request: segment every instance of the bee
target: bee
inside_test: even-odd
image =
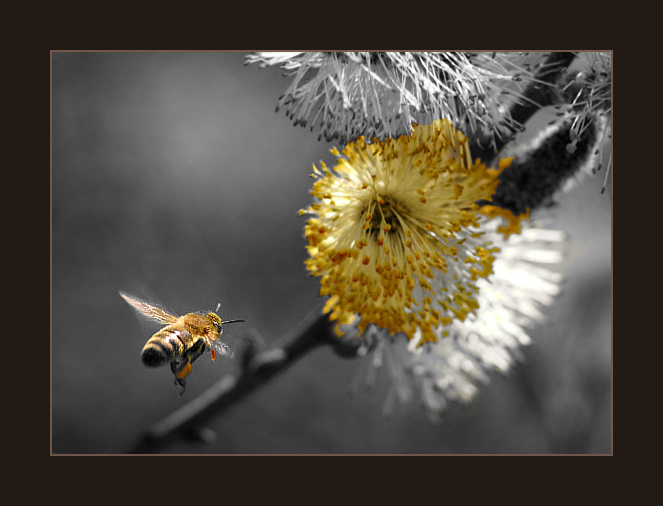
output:
[[[214,362],[217,353],[232,357],[232,350],[226,343],[220,340],[222,332],[222,325],[246,321],[239,319],[224,321],[214,312],[203,314],[190,313],[182,316],[174,316],[159,308],[121,292],[119,292],[123,299],[139,313],[151,319],[167,325],[153,335],[146,343],[141,353],[142,362],[149,367],[157,367],[170,363],[171,370],[175,378],[175,383],[182,388],[180,395],[184,393],[186,387],[185,378],[191,371],[193,362],[209,349]],[[215,310],[219,310],[220,303]]]

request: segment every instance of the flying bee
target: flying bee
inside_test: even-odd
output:
[[[171,370],[175,378],[175,383],[182,387],[181,395],[185,390],[185,377],[190,373],[193,362],[207,350],[211,351],[212,360],[216,359],[216,352],[232,357],[232,351],[229,345],[220,339],[222,332],[222,325],[245,321],[240,319],[224,321],[214,312],[203,314],[190,313],[182,316],[174,316],[159,308],[121,292],[119,292],[123,299],[139,313],[151,319],[167,325],[152,336],[145,345],[141,353],[141,357],[144,364],[149,367],[157,367],[170,363]],[[220,303],[215,310],[219,310]]]

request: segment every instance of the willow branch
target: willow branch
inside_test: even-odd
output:
[[[576,54],[572,52],[551,52],[535,74],[533,82],[526,88],[520,101],[512,105],[509,112],[511,118],[521,125],[525,125],[534,114],[543,107],[555,104],[557,96],[553,86],[560,78],[575,58]],[[474,159],[479,158],[487,163],[493,160],[495,156],[511,139],[507,137],[495,139],[495,146],[482,146],[477,142],[471,142],[470,151]]]
[[[332,331],[334,324],[318,309],[310,314],[282,340],[287,344],[256,354],[250,345],[243,357],[243,368],[239,376],[227,375],[201,395],[151,427],[126,453],[153,453],[161,450],[179,439],[202,439],[201,431],[206,423],[246,397],[278,374],[283,372],[295,362],[321,345],[332,345],[339,355],[349,357],[354,355],[359,346],[358,341],[352,342],[341,340]]]

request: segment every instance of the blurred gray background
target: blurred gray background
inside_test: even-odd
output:
[[[138,358],[145,341],[158,327],[142,324],[118,293],[120,289],[180,313],[213,308],[220,302],[222,318],[244,318],[248,323],[226,327],[226,332],[236,334],[252,326],[272,344],[319,304],[319,280],[308,277],[303,265],[306,255],[303,227],[306,220],[296,212],[310,203],[311,164],[323,159],[331,163],[330,144],[317,141],[317,133],[293,126],[283,112],[275,114],[275,103],[290,81],[278,70],[243,65],[244,53],[53,53],[52,64],[52,452],[56,453],[93,453],[117,451],[151,425],[196,396],[237,365],[224,359],[211,363],[208,355],[198,361],[182,399],[168,369],[146,369]],[[549,312],[548,322],[529,332],[535,342],[524,350],[526,359],[505,378],[495,373],[470,407],[452,407],[439,425],[431,425],[418,403],[384,418],[381,409],[388,388],[384,374],[373,391],[351,395],[351,385],[361,370],[360,360],[345,360],[322,348],[209,425],[219,436],[213,445],[174,445],[170,453],[607,453],[611,452],[611,212],[609,195],[599,195],[603,174],[582,182],[559,199],[560,206],[547,212],[552,225],[567,232],[571,240],[563,293]]]

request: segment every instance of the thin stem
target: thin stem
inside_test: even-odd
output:
[[[345,353],[338,347],[349,347],[332,333],[333,323],[318,309],[309,314],[304,320],[283,339],[287,344],[257,354],[245,353],[243,369],[239,376],[227,375],[201,395],[151,427],[126,453],[152,453],[162,450],[179,438],[192,439],[199,439],[204,424],[244,398],[311,351],[324,344],[332,345],[341,356],[355,356],[351,353]],[[350,348],[359,346],[353,343]]]

